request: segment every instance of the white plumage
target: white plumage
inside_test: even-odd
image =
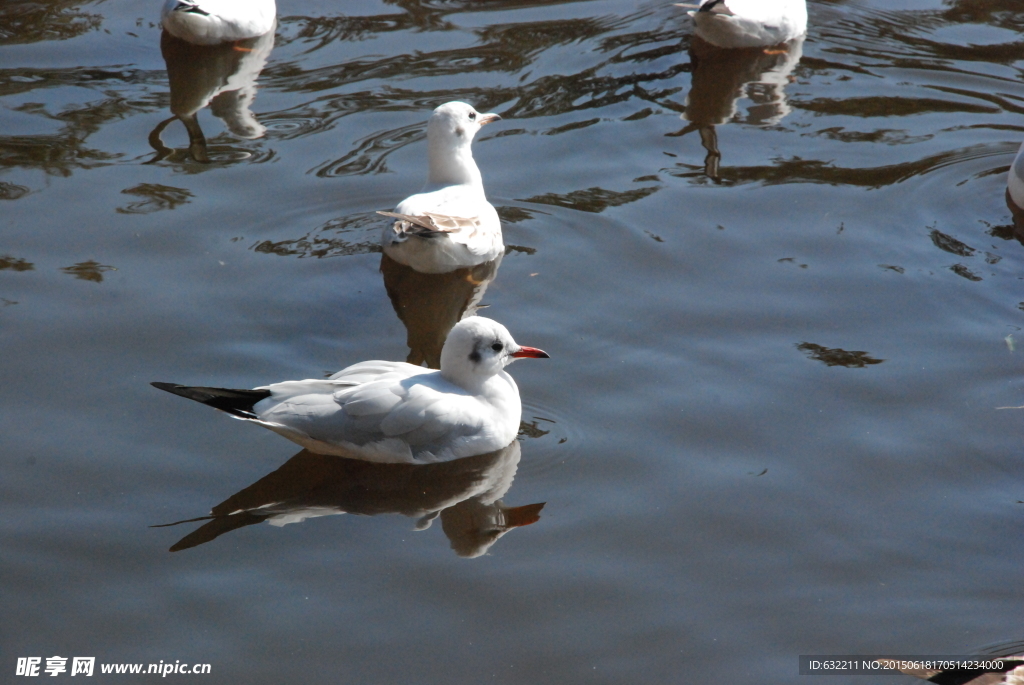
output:
[[[273,30],[276,17],[276,0],[166,0],[161,11],[161,21],[164,28],[175,37],[200,45],[208,45],[257,37]]]
[[[498,257],[504,250],[499,217],[495,209],[486,199],[480,172],[472,156],[471,144],[475,135],[483,125],[501,119],[496,113],[481,114],[464,102],[451,102],[434,109],[427,128],[429,169],[427,183],[422,191],[405,199],[391,212],[379,213],[398,219],[382,233],[382,248],[389,257],[422,273],[443,273],[488,262]]]
[[[693,18],[696,34],[714,45],[724,48],[744,48],[773,46],[793,39],[807,32],[807,10],[805,0],[701,0],[697,8],[687,13]],[[688,8],[693,5],[681,5]]]
[[[1024,210],[1024,144],[1022,144],[1009,170],[1007,186],[1009,197],[1017,208]]]
[[[258,423],[315,452],[389,463],[429,463],[482,454],[505,447],[516,437],[522,415],[518,387],[503,367],[520,357],[547,358],[542,350],[517,345],[505,327],[484,317],[470,317],[459,322],[450,332],[442,351],[439,372],[402,362],[370,361],[355,364],[324,380],[314,379],[283,382],[243,391],[153,383],[158,388],[220,408],[236,417]]]

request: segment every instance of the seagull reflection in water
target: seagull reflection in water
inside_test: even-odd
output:
[[[169,548],[173,553],[212,541],[224,533],[264,521],[278,527],[314,518],[348,513],[362,515],[399,514],[417,519],[415,530],[426,530],[438,516],[452,549],[460,556],[470,558],[484,555],[496,541],[512,529],[537,522],[544,502],[509,508],[500,500],[511,487],[520,459],[520,443],[517,439],[503,449],[482,455],[429,465],[383,464],[302,450],[278,469],[214,507],[209,516],[153,527],[164,527],[205,520],[204,524]]]
[[[198,121],[198,112],[208,105],[213,115],[223,120],[229,131],[240,138],[253,139],[261,137],[266,130],[250,109],[256,95],[256,80],[264,67],[274,46],[275,33],[273,29],[263,35],[251,39],[213,45],[196,45],[175,37],[165,30],[161,36],[161,50],[166,63],[171,94],[171,111],[174,116],[161,122],[149,135],[149,143],[158,154],[148,164],[170,158],[174,161],[181,161],[182,154],[164,144],[161,138],[164,129],[176,119],[183,123],[189,135],[189,153],[195,161],[206,163],[210,162],[206,139]]]
[[[397,262],[384,253],[380,266],[386,290],[398,317],[407,328],[408,363],[419,365],[424,364],[433,369],[440,369],[441,350],[449,332],[460,320],[476,314],[488,285],[495,277],[503,256],[485,263],[440,274],[425,274]]]
[[[693,66],[692,85],[680,117],[690,123],[678,132],[666,134],[670,137],[682,136],[697,130],[706,151],[705,174],[716,182],[720,180],[720,155],[716,126],[733,120],[759,126],[771,126],[777,124],[792,111],[787,102],[784,89],[791,80],[791,74],[802,56],[803,35],[771,49],[754,48],[722,49],[694,36],[691,42],[690,55]],[[751,102],[745,119],[738,119],[738,101],[746,96]]]

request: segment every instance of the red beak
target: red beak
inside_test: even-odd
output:
[[[512,357],[521,358],[550,358],[550,355],[542,350],[535,348],[523,346],[511,354]]]

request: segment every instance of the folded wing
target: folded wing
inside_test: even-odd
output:
[[[460,437],[478,434],[482,428],[479,401],[440,378],[439,372],[406,364],[375,361],[352,366],[326,380],[293,381],[266,386],[272,395],[256,407],[259,419],[267,425],[297,432],[326,445],[366,447],[375,443],[394,444],[396,439],[407,444],[414,455],[425,452],[437,455],[457,442]]]

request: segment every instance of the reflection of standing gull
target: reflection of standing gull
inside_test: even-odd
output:
[[[261,36],[232,45],[228,44],[205,46],[190,44],[164,31],[161,38],[161,50],[166,63],[171,94],[171,111],[185,126],[189,134],[191,152],[196,161],[208,162],[206,141],[198,122],[197,113],[208,104],[212,113],[223,120],[231,132],[242,138],[259,138],[266,130],[257,120],[250,109],[256,94],[256,80],[265,65],[274,45],[274,32],[270,31]],[[174,118],[162,122],[150,135],[151,145],[162,154],[157,159],[162,159],[172,152],[159,140],[161,132]]]
[[[422,465],[380,464],[302,451],[278,469],[214,507],[206,523],[171,547],[172,552],[206,543],[229,531],[265,521],[279,527],[311,518],[349,513],[367,515],[394,513],[417,518],[417,530],[425,530],[439,514],[443,528],[457,554],[466,557],[480,556],[499,538],[513,528],[537,522],[543,503],[510,508],[500,501],[512,484],[520,458],[520,443],[514,441],[503,449],[483,455],[437,464]]]
[[[500,118],[496,113],[480,114],[470,105],[460,102],[450,102],[435,109],[429,121],[427,130],[429,167],[427,183],[421,192],[405,199],[391,212],[379,213],[399,219],[383,231],[382,244],[385,253],[396,261],[423,273],[442,273],[491,261],[499,256],[503,250],[500,220],[495,209],[486,199],[480,172],[472,156],[471,142],[481,127]]]
[[[693,19],[697,35],[708,42],[722,48],[745,48],[774,46],[791,40],[806,33],[807,23],[806,0],[701,0],[695,10],[687,12]],[[694,7],[682,3],[682,7]]]
[[[708,176],[717,179],[720,157],[715,126],[733,120],[737,115],[737,101],[745,96],[754,103],[747,108],[745,123],[757,125],[774,125],[791,112],[784,90],[802,55],[803,37],[798,38],[784,45],[784,49],[768,52],[758,49],[721,49],[695,37],[691,44],[691,59],[694,65],[691,90],[687,98],[682,118],[692,123],[670,136],[681,136],[695,130],[699,131],[703,145],[708,152],[704,168]]]
[[[407,343],[410,349],[407,362],[418,365],[425,363],[430,368],[439,369],[442,346],[451,328],[462,319],[474,315],[487,287],[496,275],[502,256],[483,264],[438,274],[421,273],[392,259],[384,253],[380,266],[387,292],[396,313],[407,329]]]
[[[200,45],[212,45],[223,42],[244,40],[265,34],[273,28],[276,16],[275,0],[166,0],[161,12],[161,21],[164,28],[178,38]]]
[[[278,383],[249,390],[183,386],[165,383],[152,383],[157,388],[213,406],[237,418],[258,423],[317,453],[359,458],[371,461],[397,463],[426,463],[451,460],[493,451],[511,442],[518,432],[521,416],[521,402],[516,384],[503,368],[518,358],[548,358],[544,351],[516,344],[505,327],[481,316],[462,320],[450,332],[442,350],[440,372],[401,362],[369,361],[353,365],[324,380],[311,379]]]

